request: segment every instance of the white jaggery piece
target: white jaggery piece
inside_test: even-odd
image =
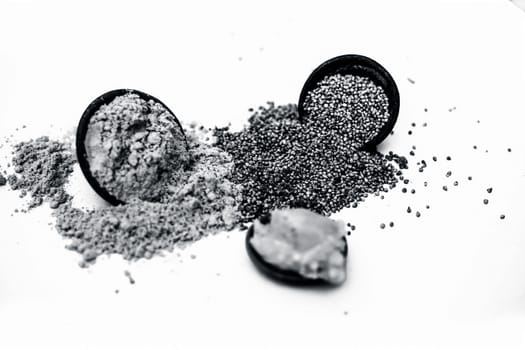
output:
[[[305,209],[281,209],[272,212],[270,222],[265,224],[257,220],[254,224],[254,234],[250,241],[253,247],[266,262],[283,270],[294,271],[308,279],[320,279],[333,284],[339,284],[344,282],[346,278],[346,256],[344,252],[346,243],[344,239],[346,231],[343,222],[333,220]]]

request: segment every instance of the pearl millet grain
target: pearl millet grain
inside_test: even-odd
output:
[[[347,137],[347,147],[360,147],[375,137],[388,120],[390,116],[388,109],[389,105],[388,98],[383,89],[368,78],[358,76],[338,74],[326,77],[318,83],[316,88],[309,92],[305,98],[304,107],[306,114],[305,118],[307,122],[320,127],[324,126],[323,130]]]
[[[296,105],[276,106],[272,102],[268,106],[260,107],[249,119],[249,124],[239,132],[231,132],[228,127],[215,129],[216,145],[230,154],[235,164],[232,175],[232,181],[243,186],[243,194],[240,209],[244,222],[250,221],[271,210],[286,207],[302,207],[327,215],[346,207],[355,207],[370,194],[378,194],[394,188],[407,164],[406,159],[391,152],[385,155],[378,152],[368,152],[359,149],[363,144],[367,128],[354,132],[348,126],[348,121],[338,122],[334,119],[311,116],[302,121],[299,117]]]

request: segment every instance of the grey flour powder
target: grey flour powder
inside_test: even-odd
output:
[[[169,193],[162,196],[160,201],[155,202],[134,198],[124,205],[87,211],[72,207],[71,201],[56,210],[57,223],[56,227],[59,233],[72,241],[67,247],[83,255],[82,267],[96,259],[99,255],[116,253],[128,260],[151,257],[164,250],[171,250],[179,243],[195,241],[203,237],[220,231],[233,229],[239,221],[237,206],[240,200],[241,188],[228,180],[233,163],[228,154],[199,140],[198,130],[190,129],[187,133],[189,148],[189,166],[177,176],[173,182],[168,183]]]
[[[159,201],[169,189],[172,183],[178,181],[189,160],[184,135],[176,119],[164,106],[152,100],[147,101],[132,93],[117,97],[109,103],[101,107],[90,119],[86,136],[85,144],[91,172],[102,187],[115,197],[125,202],[135,198],[153,201]]]
[[[8,175],[8,182],[12,189],[21,191],[21,197],[25,196],[29,193],[31,197],[29,204],[29,208],[33,208],[42,204],[44,200],[48,200],[52,209],[56,208],[70,199],[70,196],[65,192],[64,187],[68,180],[69,175],[73,172],[73,166],[75,159],[69,147],[63,143],[57,141],[53,141],[44,136],[27,142],[22,142],[15,145],[13,162],[15,174]]]
[[[221,231],[234,229],[238,222],[237,206],[240,200],[241,187],[228,180],[233,163],[229,155],[203,141],[207,136],[208,131],[194,127],[187,130],[188,152],[188,163],[171,182],[163,183],[167,190],[156,202],[134,198],[124,205],[92,210],[85,210],[73,207],[71,197],[64,189],[69,176],[73,171],[75,160],[69,145],[43,137],[14,145],[13,163],[16,173],[8,177],[11,188],[31,195],[30,208],[41,205],[44,200],[48,200],[56,218],[56,229],[64,237],[70,239],[68,248],[81,254],[83,259],[79,264],[84,267],[95,261],[98,256],[105,254],[119,254],[129,260],[151,257],[165,250],[170,250],[180,243],[195,241],[205,236]]]

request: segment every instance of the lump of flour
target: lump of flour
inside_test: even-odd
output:
[[[163,105],[152,100],[146,101],[133,92],[117,97],[109,103],[103,106],[90,118],[85,141],[84,141],[91,173],[101,186],[116,198],[124,202],[134,199],[140,199],[152,201],[160,201],[171,184],[183,175],[184,169],[188,164],[189,158],[184,134],[175,117]]]

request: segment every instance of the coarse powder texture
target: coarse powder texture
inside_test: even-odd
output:
[[[244,190],[240,207],[243,222],[248,222],[275,209],[286,207],[300,207],[310,209],[321,214],[328,215],[348,206],[357,204],[370,194],[378,194],[395,187],[402,168],[406,168],[407,160],[392,153],[386,155],[376,152],[360,151],[348,146],[347,124],[324,124],[316,122],[300,122],[296,105],[276,106],[271,102],[268,106],[259,108],[249,119],[248,125],[238,132],[230,132],[228,127],[215,129],[216,145],[232,155],[235,164],[231,179],[234,183],[242,184]]]
[[[389,104],[387,96],[382,88],[366,77],[336,74],[332,76],[328,76],[318,83],[316,88],[309,92],[305,98],[304,107],[308,123],[320,130],[328,130],[332,133],[336,133],[339,140],[345,143],[347,148],[358,149],[375,137],[386,123],[390,116],[388,110]]]
[[[131,260],[150,257],[165,250],[172,250],[176,244],[195,241],[207,235],[234,228],[239,223],[238,208],[242,186],[232,183],[229,179],[233,164],[231,157],[226,153],[199,140],[197,129],[191,129],[187,131],[189,147],[189,166],[172,182],[166,185],[168,193],[162,197],[160,202],[151,202],[133,198],[127,204],[118,206],[86,211],[73,207],[70,201],[55,212],[57,219],[56,228],[61,235],[72,240],[68,248],[82,254],[83,260],[80,265],[84,267],[95,261],[98,256],[104,254],[121,254],[124,259]]]
[[[9,175],[8,180],[10,187],[14,190],[20,190],[22,197],[29,193],[31,197],[29,204],[30,209],[38,206],[42,204],[44,200],[48,200],[52,209],[57,208],[59,205],[68,201],[70,197],[65,191],[64,187],[68,180],[69,175],[73,172],[73,167],[75,160],[69,145],[61,142],[51,140],[45,136],[36,139],[23,142],[14,145],[13,158],[12,162],[14,166],[14,170],[16,174]]]
[[[132,93],[117,97],[111,102],[103,106],[91,117],[86,135],[85,145],[91,172],[100,185],[116,198],[125,202],[135,198],[152,201],[160,201],[167,191],[167,187],[182,175],[189,159],[184,135],[175,118],[164,106],[152,100],[147,101]]]

